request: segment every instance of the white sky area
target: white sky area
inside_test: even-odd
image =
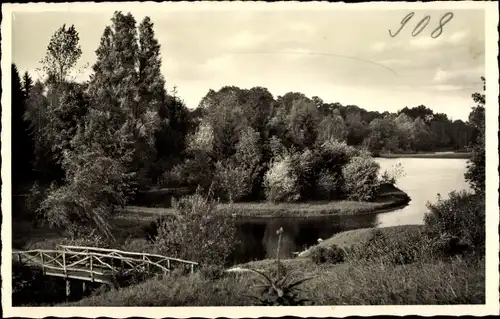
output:
[[[389,28],[395,33],[407,11],[367,11],[339,9],[319,11],[206,11],[152,12],[148,14],[152,19],[156,36],[161,45],[162,69],[169,92],[175,86],[188,107],[195,108],[209,89],[217,90],[226,85],[233,85],[243,88],[258,86],[266,87],[276,97],[290,91],[299,91],[310,97],[319,96],[326,102],[339,102],[345,105],[355,105],[370,110],[394,112],[406,106],[411,107],[423,104],[437,112],[445,113],[453,119],[466,120],[473,104],[471,94],[482,90],[481,76],[485,75],[485,30],[484,13],[480,10],[453,10],[454,16],[443,28],[442,35],[434,40],[430,33],[438,26],[439,20],[446,12],[437,10],[415,11],[415,15],[396,37],[389,36]],[[28,71],[35,79],[50,38],[56,30],[64,24],[75,26],[80,35],[80,42],[83,53],[78,65],[93,64],[96,58],[95,53],[105,26],[111,24],[112,11],[82,12],[61,12],[13,13],[13,33],[12,56],[21,73]],[[414,28],[426,14],[432,17],[426,28],[416,38],[411,35]],[[88,79],[90,67],[77,76],[77,80]],[[145,14],[132,12],[139,24]]]

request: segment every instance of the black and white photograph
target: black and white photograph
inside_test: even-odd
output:
[[[2,8],[2,305],[6,316],[175,316],[206,316],[210,306],[210,316],[241,317],[270,315],[322,316],[393,314],[498,314],[498,61],[498,3],[476,1],[412,3],[386,3],[213,2],[176,2],[3,4]],[[131,307],[113,313],[109,307]]]

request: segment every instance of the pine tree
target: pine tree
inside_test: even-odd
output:
[[[33,144],[28,131],[28,123],[25,122],[23,118],[26,107],[26,97],[16,64],[11,64],[11,94],[12,134],[11,136],[12,140],[11,144],[12,148],[12,181],[14,190],[17,191],[18,187],[22,185],[23,182],[28,182],[31,178],[33,154]]]
[[[33,86],[33,81],[31,77],[27,71],[23,74],[22,87],[25,97],[25,99],[28,99],[30,94],[30,92]]]

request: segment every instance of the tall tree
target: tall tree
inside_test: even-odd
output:
[[[483,86],[483,93],[473,93],[472,98],[476,104],[469,115],[469,123],[477,129],[477,135],[471,146],[472,153],[472,157],[469,161],[465,175],[466,179],[474,190],[479,193],[484,193],[486,188],[485,167],[485,110],[486,94],[485,96],[486,85],[485,78],[482,76]]]
[[[22,184],[29,181],[33,178],[32,173],[32,168],[34,157],[34,147],[32,139],[29,133],[29,124],[24,119],[24,115],[26,108],[26,102],[27,96],[20,78],[18,70],[15,64],[11,64],[11,99],[12,143],[12,185],[15,192]],[[30,84],[31,78],[28,76],[25,83]]]
[[[73,67],[75,66],[82,53],[81,47],[79,43],[79,35],[74,26],[73,25],[68,28],[64,25],[56,31],[50,40],[45,57],[41,61],[44,70],[49,78],[49,82],[59,83],[64,81]]]
[[[25,95],[25,99],[27,99],[33,86],[33,81],[31,77],[27,71],[23,74],[22,83],[22,88]]]

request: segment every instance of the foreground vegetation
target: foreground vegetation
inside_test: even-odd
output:
[[[300,286],[304,298],[314,301],[314,305],[371,305],[394,304],[477,304],[484,303],[485,271],[484,259],[478,258],[452,257],[445,259],[424,258],[430,251],[421,251],[422,258],[406,264],[398,264],[385,258],[384,248],[381,242],[369,247],[371,254],[370,259],[365,260],[359,256],[347,255],[346,261],[334,263],[330,262],[317,263],[308,255],[299,258],[280,261],[283,273],[297,270],[296,278],[313,277]],[[214,272],[202,272],[193,275],[169,277],[163,280],[150,280],[134,286],[83,299],[74,303],[61,304],[65,306],[236,306],[253,305],[254,299],[246,297],[253,289],[257,276],[250,272],[218,272],[214,277]],[[373,235],[372,230],[362,229],[337,235],[321,245],[332,247],[337,243],[344,247],[367,246]],[[394,228],[383,228],[379,230],[393,243],[408,243],[408,233],[413,240],[422,235],[423,226],[403,226]],[[238,268],[250,268],[274,275],[276,271],[276,260],[263,260],[238,266]]]

